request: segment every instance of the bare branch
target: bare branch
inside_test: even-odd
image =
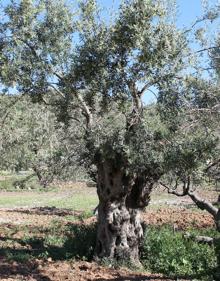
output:
[[[208,201],[200,197],[199,196],[199,195],[191,191],[189,191],[188,194],[193,201],[200,209],[208,211],[214,218],[216,218],[218,211],[219,210],[215,207]]]
[[[156,80],[152,82],[147,83],[144,87],[143,85],[143,88],[139,91],[137,92],[139,93],[137,93],[140,98],[144,93],[146,90],[149,90],[149,88],[156,84],[156,83],[160,81],[158,80],[160,79]]]
[[[187,195],[184,191],[180,192],[176,191],[176,186],[175,188],[171,188],[164,184],[165,183],[159,182],[159,184],[163,186],[167,190],[169,194],[171,194],[175,195],[179,197],[182,197]]]
[[[147,89],[147,91],[151,92],[155,97],[156,98],[158,98],[157,94],[152,90],[151,89]]]
[[[206,20],[210,20],[209,16],[208,18],[207,15],[203,16],[203,17],[198,19],[193,23],[189,29],[185,30],[184,34],[189,32],[192,31],[193,28],[198,24]]]
[[[211,237],[203,236],[195,236],[187,232],[183,235],[184,238],[189,239],[190,239],[199,243],[204,243],[209,245],[213,245],[215,241],[215,239]]]
[[[187,180],[181,181],[183,182],[182,191],[183,192],[179,192],[177,191],[179,179],[177,177],[176,182],[174,187],[169,187],[165,184],[161,182],[159,182],[159,184],[166,188],[169,194],[171,194],[175,195],[179,197],[182,197],[188,195],[188,194],[190,187],[190,178],[188,175]]]
[[[199,197],[199,195],[194,192],[195,191],[190,190],[190,177],[189,177],[186,179],[188,180],[183,182],[182,192],[179,192],[175,189],[177,189],[178,180],[176,180],[176,184],[174,188],[171,188],[161,182],[159,182],[162,186],[166,188],[169,194],[173,194],[179,197],[187,196],[188,195],[197,206],[198,208],[208,211],[216,220],[217,212],[218,214],[218,209],[215,207],[208,201],[204,199]]]
[[[209,166],[203,171],[207,173],[211,168],[219,164],[220,163],[220,159],[217,160],[209,165]]]

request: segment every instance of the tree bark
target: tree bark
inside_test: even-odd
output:
[[[98,175],[97,190],[99,198],[98,215],[98,227],[96,253],[98,258],[104,258],[104,257],[115,260],[128,261],[136,265],[140,265],[139,258],[139,246],[143,237],[143,229],[141,223],[141,218],[140,214],[141,210],[149,201],[149,194],[152,187],[151,185],[147,185],[145,180],[134,175],[132,177],[126,175],[126,172],[119,168],[116,168],[110,163],[105,162],[98,166]]]
[[[219,208],[217,213],[215,217],[215,221],[217,230],[220,232],[220,208]]]

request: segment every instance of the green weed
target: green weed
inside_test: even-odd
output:
[[[188,240],[184,238],[182,232],[175,232],[169,227],[164,227],[158,228],[154,227],[150,227],[146,232],[142,250],[142,261],[146,269],[151,270],[154,272],[159,272],[171,277],[179,276],[186,277],[190,277],[199,278],[209,276],[217,266],[217,259],[215,254],[215,250],[214,246],[210,246],[206,244],[200,244],[196,242],[189,239]]]

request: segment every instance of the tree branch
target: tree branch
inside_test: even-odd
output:
[[[207,173],[211,168],[219,164],[220,164],[220,159],[217,160],[209,165],[209,166],[203,171]]]
[[[82,97],[78,91],[75,91],[74,94],[80,103],[85,113],[87,121],[87,127],[91,127],[93,121],[93,117],[91,112],[89,108]],[[31,51],[34,56],[39,60],[40,58],[37,53],[34,47],[27,42],[28,41],[21,39],[23,38],[17,38],[21,41],[28,46],[28,47]],[[51,71],[58,79],[66,84],[63,77],[60,74],[53,70],[51,66],[49,64],[49,68]],[[51,87],[64,98],[65,96],[62,92],[51,84],[50,83],[50,87]]]
[[[195,52],[196,53],[198,53],[211,50],[213,49],[220,48],[220,45],[216,46],[214,46],[207,48],[202,49]]]
[[[179,197],[182,197],[188,195],[189,190],[190,186],[190,176],[189,178],[188,176],[186,181],[183,181],[182,192],[178,192],[177,190],[178,186],[178,181],[179,179],[176,180],[175,186],[171,188],[164,184],[165,183],[159,182],[159,184],[166,188],[169,194],[171,194],[175,195]]]
[[[147,88],[151,87],[157,83],[158,81],[159,83],[159,79],[157,80],[156,80],[152,82],[148,83],[144,86],[143,87],[140,91],[137,92],[139,93],[137,93],[139,97],[141,97],[147,89],[150,90]]]
[[[211,237],[205,236],[195,236],[187,232],[182,236],[186,239],[190,239],[199,243],[204,243],[209,245],[213,245],[215,241],[215,239]]]
[[[186,182],[185,180],[183,183],[182,192],[179,192],[176,190],[178,186],[178,179],[176,180],[176,184],[174,188],[171,188],[169,187],[165,184],[161,182],[159,182],[162,186],[166,188],[169,194],[173,194],[179,197],[187,196],[188,195],[197,206],[199,208],[203,210],[205,210],[211,214],[215,220],[218,212],[218,209],[215,207],[208,201],[202,198],[197,194],[191,190],[190,189],[190,177],[188,177]]]
[[[90,128],[91,128],[93,121],[93,116],[89,108],[83,98],[79,92],[75,91],[74,94],[80,103],[84,111],[87,121],[87,127]]]
[[[200,209],[208,211],[214,218],[215,219],[217,215],[218,211],[219,210],[215,207],[208,201],[200,197],[199,196],[199,195],[191,191],[189,191],[188,194],[189,196],[192,200]]]

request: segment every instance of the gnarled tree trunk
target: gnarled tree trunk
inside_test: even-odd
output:
[[[217,230],[220,232],[220,208],[219,208],[215,217],[215,221]]]
[[[129,261],[134,264],[139,265],[139,246],[143,237],[143,229],[142,229],[140,213],[141,209],[145,207],[149,201],[149,194],[153,184],[147,184],[147,180],[145,180],[139,176],[135,175],[131,176],[126,175],[126,171],[122,169],[114,167],[111,163],[105,162],[98,166],[98,176],[97,189],[99,198],[98,217],[98,228],[96,253],[99,258],[106,257],[110,259],[123,260]]]

